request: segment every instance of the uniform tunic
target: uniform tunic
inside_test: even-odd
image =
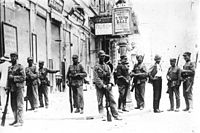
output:
[[[25,68],[26,76],[27,93],[27,96],[30,103],[32,109],[34,109],[38,107],[38,74],[36,70],[36,66],[30,66],[32,67],[27,67]]]
[[[38,88],[39,97],[40,107],[43,107],[44,105],[43,100],[43,96],[44,94],[45,105],[47,108],[49,104],[48,91],[48,83],[49,85],[47,75],[49,73],[55,73],[58,71],[54,70],[50,70],[46,68],[39,68],[39,76],[40,84]]]
[[[112,82],[111,72],[110,68],[107,64],[103,63],[105,64],[99,64],[99,63],[95,65],[94,70],[94,77],[93,81],[95,85],[97,97],[98,105],[98,109],[100,114],[103,114],[103,97],[104,95],[108,97],[105,98],[108,98],[110,100],[110,104],[111,112],[114,117],[117,117],[118,115],[118,113],[116,107],[116,102],[115,102],[112,90],[108,91],[108,95],[106,95],[106,91],[104,87],[104,85],[106,85],[110,83],[114,84]]]
[[[187,109],[193,108],[193,86],[195,71],[195,64],[190,61],[188,63],[187,61],[183,67],[183,70],[190,70],[190,72],[182,72],[182,75],[181,73],[183,80],[183,95],[185,99],[186,106],[186,110]]]
[[[172,109],[173,111],[174,107],[174,95],[175,93],[176,103],[176,108],[179,109],[180,105],[180,95],[179,90],[181,78],[181,71],[179,67],[175,66],[173,67],[171,66],[168,70],[167,74],[168,84],[168,90],[170,102],[170,109]]]
[[[10,88],[11,94],[11,107],[14,114],[14,118],[16,122],[23,123],[23,115],[24,95],[23,97],[24,87],[25,76],[24,67],[20,64],[16,64],[11,66],[8,68],[8,84]],[[10,77],[14,76],[13,77],[13,78]]]
[[[70,65],[67,73],[67,78],[70,83],[70,84],[72,88],[73,95],[74,107],[79,109],[79,108],[83,109],[84,107],[83,89],[83,82],[84,78],[88,75],[87,74],[84,69],[82,65],[80,64],[76,64],[78,65]]]
[[[126,101],[127,93],[130,85],[129,81],[130,83],[130,79],[129,68],[128,64],[122,64],[122,63],[118,65],[117,68],[117,83],[119,90],[118,106],[118,109],[121,109],[121,104],[123,109],[124,108],[126,107]]]
[[[135,64],[133,69],[132,72],[136,74],[138,74],[138,76],[134,76],[133,83],[134,81],[135,91],[135,98],[137,103],[137,107],[140,108],[140,107],[144,107],[144,101],[145,87],[145,83],[147,79],[146,76],[147,78],[147,71],[146,67],[143,63],[141,64]]]

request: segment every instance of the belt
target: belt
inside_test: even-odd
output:
[[[155,76],[155,78],[157,78],[161,79],[163,77],[159,76]]]

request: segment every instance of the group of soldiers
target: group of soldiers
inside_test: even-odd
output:
[[[154,113],[158,113],[162,112],[159,108],[161,96],[162,88],[162,68],[160,64],[161,58],[158,54],[154,57],[155,62],[149,70],[148,70],[143,62],[144,56],[140,55],[136,55],[137,62],[134,66],[132,70],[130,71],[128,60],[126,55],[120,56],[120,60],[117,66],[117,68],[113,69],[113,65],[109,60],[109,55],[108,57],[102,49],[98,53],[98,63],[94,67],[93,71],[94,75],[93,84],[95,85],[98,105],[98,110],[105,120],[103,99],[105,95],[105,97],[110,109],[112,116],[117,120],[122,120],[119,114],[120,110],[126,112],[130,111],[126,107],[127,93],[130,88],[132,92],[135,88],[135,97],[137,104],[136,109],[143,110],[145,106],[145,102],[144,98],[145,94],[145,86],[147,81],[152,84],[153,88],[153,107]],[[39,70],[33,63],[33,57],[27,57],[28,67],[24,68],[22,65],[17,62],[18,58],[18,52],[10,53],[10,61],[11,63],[8,68],[8,72],[7,76],[1,74],[5,81],[3,84],[1,79],[0,86],[4,88],[11,93],[11,106],[14,116],[14,122],[9,125],[22,126],[23,124],[23,108],[24,98],[23,94],[24,88],[24,81],[26,81],[27,89],[27,94],[26,99],[30,102],[31,110],[37,110],[38,107],[44,107],[43,98],[43,94],[45,101],[45,106],[47,109],[49,105],[48,94],[48,89],[49,81],[47,77],[47,73],[56,73],[60,70],[50,70],[44,67],[44,62],[39,60]],[[185,52],[183,55],[185,62],[186,62],[182,69],[177,66],[175,57],[170,59],[170,66],[167,73],[166,77],[168,81],[168,91],[170,102],[170,109],[167,111],[179,111],[180,107],[180,99],[179,88],[182,81],[183,85],[183,95],[185,99],[186,107],[184,110],[185,111],[191,112],[193,107],[192,102],[192,95],[196,64],[190,61],[191,52]],[[87,76],[83,66],[78,62],[78,55],[73,55],[72,58],[73,64],[69,66],[67,74],[67,83],[72,90],[73,98],[73,107],[76,108],[75,113],[84,114],[84,108],[83,87],[84,81]],[[112,89],[115,84],[117,84],[119,93],[118,103],[115,102],[113,93]],[[176,110],[174,107],[174,93],[176,100]],[[2,63],[3,62],[9,59],[1,58]]]
[[[1,60],[2,69],[3,67],[4,62],[10,62],[7,70],[7,74],[4,74],[5,77],[1,77],[1,89],[4,88],[7,92],[11,94],[11,108],[13,112],[14,116],[14,121],[8,125],[14,125],[15,127],[22,126],[24,122],[23,120],[23,116],[24,100],[25,100],[29,101],[31,106],[31,110],[37,111],[38,107],[44,107],[43,98],[44,94],[45,106],[47,109],[49,105],[48,92],[48,88],[49,82],[47,77],[47,73],[56,73],[60,71],[58,70],[50,70],[46,68],[42,67],[44,66],[44,61],[39,61],[39,67],[38,71],[37,68],[33,63],[33,59],[34,58],[30,57],[27,58],[28,65],[29,66],[24,69],[23,65],[19,64],[18,61],[18,52],[14,52],[10,54],[10,60],[6,57],[2,57]],[[27,90],[27,94],[24,98],[24,88],[25,84],[24,83],[26,81]]]
[[[114,86],[114,83],[117,84],[119,93],[118,104],[118,109],[127,112],[126,103],[127,93],[130,88],[132,92],[135,88],[135,97],[137,105],[135,109],[143,110],[145,105],[145,99],[144,101],[145,91],[145,85],[147,81],[152,84],[153,88],[153,109],[154,113],[159,113],[164,112],[159,109],[160,101],[161,98],[163,73],[162,68],[160,62],[161,60],[161,56],[155,54],[155,62],[148,71],[147,68],[143,62],[144,56],[140,55],[136,55],[137,62],[131,71],[130,70],[127,56],[125,55],[120,56],[120,60],[118,64],[116,69],[114,70],[113,75],[114,82],[112,82],[112,73],[110,65],[105,62],[104,59],[106,56],[105,52],[101,50],[98,54],[99,59],[99,63],[94,67],[94,83],[96,88],[99,111],[101,114],[103,111],[103,95],[104,95],[108,98],[110,102],[110,106],[113,117],[117,119],[121,119],[117,112],[116,102],[114,100],[112,92],[112,86]],[[179,88],[182,82],[183,84],[183,95],[186,103],[186,107],[183,111],[191,112],[193,108],[192,101],[192,95],[196,64],[190,60],[191,54],[190,52],[185,52],[183,55],[185,62],[183,69],[179,68],[177,62],[176,58],[170,58],[170,66],[167,73],[166,77],[168,81],[168,88],[167,93],[169,94],[170,106],[169,111],[173,111],[180,112],[180,97]],[[176,100],[176,108],[175,110],[174,103],[174,93]],[[109,96],[106,96],[105,90],[109,92]]]

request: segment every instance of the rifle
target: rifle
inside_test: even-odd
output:
[[[5,124],[6,117],[8,105],[9,100],[10,90],[8,88],[7,92],[7,96],[6,103],[3,114],[1,124],[1,126],[4,126]]]
[[[180,57],[180,53],[177,59],[176,66],[178,66],[179,61]]]
[[[110,122],[112,121],[110,110],[109,111],[110,103],[109,92],[107,91],[110,91],[105,88],[105,93],[106,101],[106,105],[107,117],[107,121]]]
[[[198,51],[196,54],[195,67],[196,68],[197,68],[198,60]]]

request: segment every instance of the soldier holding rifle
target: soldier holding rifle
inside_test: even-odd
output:
[[[24,95],[23,97],[24,87],[25,75],[24,68],[20,63],[19,65],[17,61],[18,57],[18,53],[17,52],[11,53],[10,56],[12,65],[8,68],[8,83],[11,94],[11,106],[14,116],[14,122],[9,125],[20,126],[22,126],[24,121],[23,120],[23,115]]]
[[[191,54],[190,52],[185,52],[183,55],[184,59],[186,62],[183,67],[183,69],[181,75],[183,79],[183,95],[185,99],[186,107],[183,111],[188,111],[190,113],[192,111],[193,105],[193,93],[192,95],[193,87],[194,80],[195,70],[195,64],[190,60]],[[196,60],[197,62],[197,59]]]
[[[169,93],[170,105],[170,109],[167,110],[170,111],[174,111],[174,99],[174,95],[175,93],[176,103],[176,109],[175,111],[178,112],[179,112],[180,104],[180,96],[179,89],[181,82],[181,69],[177,66],[176,65],[176,58],[172,58],[171,57],[170,62],[171,67],[169,68],[166,76],[168,81],[168,89],[167,93]]]
[[[127,60],[127,56],[125,55],[123,55],[119,58],[121,58],[121,62],[122,63],[118,64],[117,69],[116,76],[117,74],[117,81],[116,81],[118,86],[119,92],[118,105],[118,109],[122,109],[122,111],[124,111],[128,112],[128,110],[126,108],[126,99],[128,90],[130,86],[130,81],[129,66]]]
[[[72,56],[73,64],[74,65],[70,65],[67,73],[67,78],[69,82],[70,87],[72,87],[69,89],[72,89],[73,95],[74,107],[76,108],[75,113],[78,113],[83,114],[84,105],[83,92],[83,85],[84,79],[87,75],[87,74],[84,69],[82,65],[78,62],[78,55],[74,55]]]
[[[31,106],[31,110],[33,110],[37,111],[38,105],[38,100],[39,102],[38,97],[38,73],[36,69],[36,67],[37,66],[33,65],[33,59],[32,57],[28,57],[27,59],[28,65],[29,66],[25,68],[26,76],[27,93],[27,100],[29,100]]]
[[[145,88],[145,83],[147,79],[147,70],[145,65],[143,64],[143,60],[144,56],[140,55],[137,55],[136,58],[138,62],[139,63],[135,64],[133,69],[131,73],[131,75],[133,78],[133,80],[135,88],[135,98],[137,102],[137,107],[134,109],[138,109],[143,110],[145,102],[144,100]]]
[[[109,66],[104,62],[105,56],[105,52],[102,50],[100,50],[98,54],[99,59],[99,63],[97,63],[94,67],[94,81],[93,81],[95,85],[97,93],[98,108],[99,112],[101,115],[104,116],[103,105],[103,96],[106,95],[106,98],[109,99],[110,106],[111,110],[111,112],[113,116],[116,120],[121,120],[121,118],[120,118],[116,108],[116,102],[114,101],[114,97],[112,91],[112,87],[113,83],[111,83],[111,71]],[[103,119],[104,120],[105,118],[103,117]],[[106,94],[107,91],[107,96]]]

